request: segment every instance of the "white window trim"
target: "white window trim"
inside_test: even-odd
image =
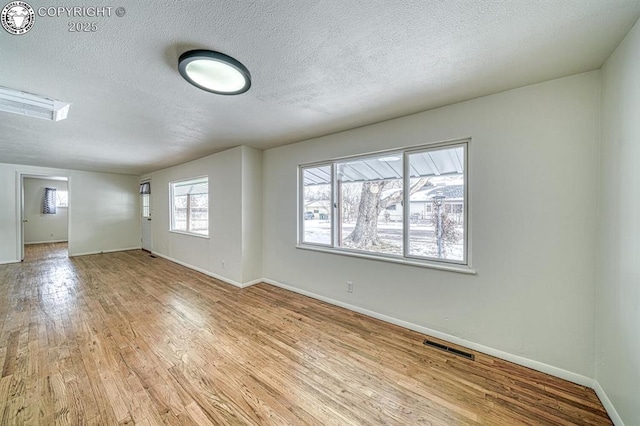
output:
[[[195,181],[203,179],[207,179],[207,186],[209,183],[209,175],[199,176],[190,178],[171,181],[169,183],[169,192],[170,196],[169,209],[169,232],[184,235],[206,239],[210,238],[210,204],[209,202],[207,208],[208,216],[208,230],[206,235],[193,232],[173,229],[174,219],[174,185],[184,182]],[[187,228],[188,230],[189,216],[189,209],[187,209]],[[208,195],[210,195],[210,191],[208,189]],[[210,197],[208,197],[208,202],[210,201]]]
[[[411,266],[427,268],[473,275],[477,274],[476,270],[467,265],[460,265],[441,261],[435,262],[411,258],[404,258],[400,256],[387,255],[348,249],[308,244],[299,244],[295,246],[298,249],[307,250],[330,254],[347,256],[371,260]]]
[[[297,241],[296,248],[301,249],[373,260],[468,274],[477,274],[476,270],[472,266],[472,248],[471,204],[469,187],[471,138],[465,138],[381,151],[336,158],[319,162],[301,164],[298,168],[298,201],[297,224]],[[409,192],[405,188],[410,179],[408,156],[413,153],[456,146],[464,146],[465,153],[464,160],[464,200],[463,204],[465,249],[463,261],[432,258],[413,255],[408,254],[408,246],[409,232],[405,225],[409,223],[410,208],[403,209],[403,255],[394,255],[340,247],[334,245],[338,239],[338,218],[336,212],[338,201],[335,182],[336,170],[338,163],[347,160],[370,157],[382,154],[392,154],[403,155],[403,178],[404,206],[408,205]],[[331,166],[331,192],[332,196],[331,233],[331,245],[303,241],[304,233],[304,179],[303,174],[305,169],[324,166]]]
[[[176,230],[171,230],[170,228],[169,232],[171,233],[189,236],[196,237],[204,239],[210,239],[209,235],[205,235],[196,233],[189,232]]]

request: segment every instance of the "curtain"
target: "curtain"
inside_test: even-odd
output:
[[[56,214],[56,188],[45,188],[43,204],[43,214]]]
[[[150,182],[144,182],[140,184],[140,194],[149,194],[151,193],[151,189]]]

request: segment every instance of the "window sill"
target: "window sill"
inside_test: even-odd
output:
[[[298,244],[295,248],[337,255],[343,255],[371,260],[380,261],[406,265],[433,269],[453,272],[473,275],[477,274],[476,270],[466,265],[438,262],[397,257],[390,257],[368,254],[364,253],[317,246]]]
[[[173,230],[169,230],[170,233],[173,233],[187,236],[191,236],[204,239],[210,239],[208,235],[204,235],[200,234],[186,232]]]

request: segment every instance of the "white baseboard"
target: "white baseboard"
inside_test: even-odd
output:
[[[454,336],[398,319],[363,308],[303,290],[265,278],[264,282],[275,286],[338,306],[393,324],[452,343],[523,366],[564,379],[577,384],[588,387],[593,388],[594,382],[592,378],[536,361],[476,343]]]
[[[245,288],[254,285],[255,285],[266,281],[265,280],[264,278],[259,278],[245,283],[243,284],[243,288]]]
[[[63,240],[51,240],[43,241],[29,242],[25,242],[25,245],[46,244],[44,243],[57,243],[68,242],[67,238]]]
[[[624,423],[618,413],[614,406],[597,380],[594,380],[594,384],[593,388],[608,414],[614,425],[619,426],[624,426]]]
[[[77,253],[69,253],[69,257],[73,257],[89,255],[118,252],[125,251],[135,250],[139,250],[142,248],[138,246],[139,247],[134,247],[115,249],[96,251]]]
[[[204,274],[211,277],[229,284],[240,288],[244,288],[252,285],[257,284],[264,281],[262,279],[254,280],[247,283],[241,283],[239,282],[212,272],[181,261],[157,252],[153,251],[152,250],[152,254],[163,258],[172,262]]]
[[[141,247],[131,247],[129,248],[113,249],[109,250],[97,251],[78,253],[71,253],[69,252],[68,256],[71,257],[90,255],[105,253],[119,252],[122,251],[137,250]],[[16,263],[20,263],[22,260],[11,260],[9,261],[0,261],[0,265],[7,264]],[[39,244],[37,243],[27,243],[30,244]],[[56,242],[54,241],[48,241],[51,242]]]

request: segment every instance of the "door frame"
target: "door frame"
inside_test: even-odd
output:
[[[26,172],[16,171],[17,213],[17,238],[16,257],[19,262],[24,261],[25,254],[24,231],[24,179],[27,178],[51,180],[59,180],[66,179],[68,196],[67,219],[67,238],[68,242],[67,255],[69,257],[72,238],[71,213],[72,186],[71,182],[72,180],[70,175],[64,173],[56,174],[50,174]]]

